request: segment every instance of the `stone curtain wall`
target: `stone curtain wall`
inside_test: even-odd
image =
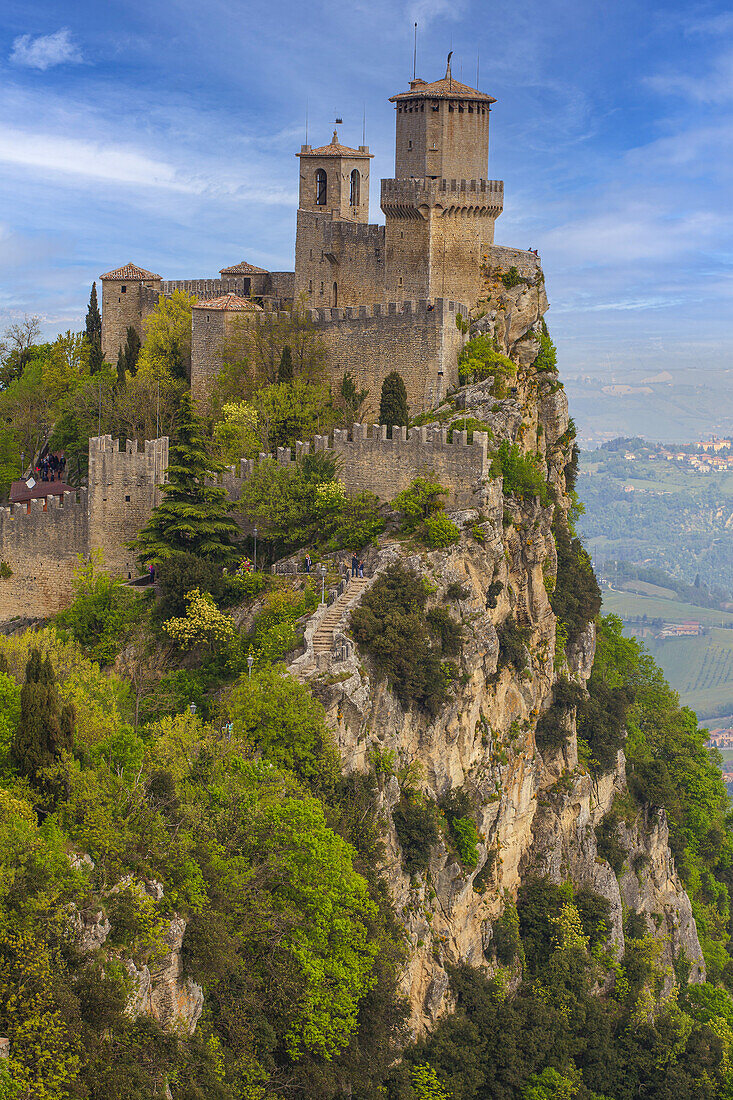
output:
[[[242,460],[238,467],[227,467],[223,481],[231,500],[239,499],[244,481],[254,472],[257,461],[275,458],[280,465],[287,465],[309,454],[329,450],[339,459],[339,477],[349,492],[370,491],[386,502],[409,485],[414,478],[432,473],[449,490],[445,505],[450,511],[478,506],[499,509],[501,500],[500,481],[489,481],[488,436],[483,432],[474,432],[472,443],[467,443],[467,432],[454,432],[452,441],[448,443],[448,430],[429,427],[394,430],[392,439],[387,439],[387,427],[376,425],[370,426],[356,423],[350,436],[346,430],[334,430],[332,442],[328,436],[316,436],[313,443],[296,443],[295,458],[289,448],[278,448],[277,456],[261,454],[259,460]]]
[[[0,622],[7,622],[13,619],[43,616],[55,613],[67,606],[71,598],[73,575],[78,563],[78,555],[86,552],[88,537],[88,512],[86,491],[82,491],[78,500],[74,492],[65,493],[62,501],[57,497],[49,497],[46,509],[42,498],[0,509],[0,559],[8,564],[13,574],[9,577],[0,577]]]
[[[433,302],[424,299],[419,301],[390,302],[367,307],[311,311],[310,315],[327,349],[330,374],[335,386],[348,370],[359,388],[369,389],[369,396],[363,411],[369,416],[377,416],[383,379],[392,371],[400,372],[404,380],[411,412],[416,414],[430,407],[445,394],[446,390],[457,386],[457,358],[464,338],[456,327],[456,313],[466,314],[466,307],[454,302],[438,299]]]
[[[103,552],[105,566],[109,571],[126,579],[135,577],[138,573],[134,552],[126,545],[146,523],[153,508],[160,500],[159,486],[163,483],[168,462],[168,437],[146,442],[144,452],[138,452],[137,441],[128,441],[125,451],[120,450],[119,442],[108,435],[89,440],[89,523],[88,552],[99,549]]]

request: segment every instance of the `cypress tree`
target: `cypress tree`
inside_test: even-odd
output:
[[[117,378],[119,386],[124,386],[126,381],[125,364],[125,359],[122,346],[120,346],[118,350],[118,354],[116,368]]]
[[[237,553],[236,543],[240,534],[239,528],[229,515],[230,506],[225,489],[209,482],[223,467],[212,459],[208,452],[202,427],[193,410],[190,394],[184,393],[176,417],[175,437],[171,449],[166,483],[162,486],[163,500],[154,510],[147,525],[139,534],[133,545],[138,551],[138,560],[145,565],[156,565],[176,554],[182,553],[193,554],[219,565],[231,560]]]
[[[383,381],[381,393],[379,421],[381,425],[387,425],[390,429],[395,426],[407,426],[409,422],[409,412],[405,384],[399,372],[390,372]]]
[[[96,290],[96,283],[93,281],[86,318],[85,333],[87,339],[91,345],[98,343],[101,347],[102,333],[102,326],[101,315],[98,306],[98,302]]]
[[[279,383],[291,381],[294,373],[293,368],[292,353],[290,347],[286,345],[282,351],[278,370],[277,379]]]
[[[123,349],[123,354],[124,368],[127,375],[134,375],[137,371],[137,365],[141,347],[141,341],[136,329],[132,326],[128,326],[126,333],[126,342]]]
[[[49,656],[43,659],[39,650],[35,647],[30,653],[26,668],[25,682],[21,691],[19,724],[11,746],[11,759],[21,773],[40,785],[47,786],[40,773],[55,763],[64,751],[69,751],[72,746],[74,722],[74,708],[68,705],[62,707],[59,700],[53,668]]]
[[[85,329],[85,334],[90,350],[89,363],[90,373],[94,374],[100,370],[104,361],[102,346],[102,325],[96,290],[96,283],[93,282],[86,318]]]

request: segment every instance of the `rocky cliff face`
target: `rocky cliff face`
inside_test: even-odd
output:
[[[549,598],[557,575],[557,553],[552,528],[555,507],[566,515],[571,505],[564,474],[574,447],[565,396],[555,372],[534,369],[546,302],[543,279],[507,288],[495,274],[488,273],[478,328],[494,336],[499,349],[518,364],[517,378],[501,397],[491,378],[467,387],[436,412],[445,427],[454,418],[472,416],[490,425],[496,445],[504,439],[537,456],[556,498],[552,504],[515,499],[496,480],[485,486],[485,508],[452,516],[463,529],[460,543],[448,551],[420,552],[394,541],[381,546],[376,563],[377,571],[398,558],[428,581],[435,605],[446,606],[462,621],[465,639],[452,699],[436,717],[403,707],[358,654],[304,674],[328,711],[346,770],[367,769],[376,757],[394,759],[397,765],[380,779],[381,804],[388,824],[386,874],[394,905],[409,938],[410,950],[404,978],[416,1033],[427,1028],[450,1007],[447,965],[462,962],[489,968],[494,964],[490,947],[496,920],[528,874],[590,888],[610,901],[610,944],[622,953],[624,908],[643,913],[651,932],[660,939],[668,989],[674,982],[672,963],[682,948],[693,964],[691,980],[704,980],[704,965],[690,905],[672,863],[664,815],[638,818],[623,834],[629,857],[620,876],[599,856],[595,830],[626,786],[623,755],[613,770],[597,782],[579,765],[574,711],[567,712],[567,741],[560,750],[540,752],[535,735],[538,718],[549,708],[559,675],[584,687],[592,667],[595,643],[592,623],[565,654],[556,645],[556,620]],[[471,795],[480,839],[478,867],[468,873],[445,838],[434,845],[427,874],[406,875],[392,818],[408,766],[414,778],[416,766],[427,795],[437,800],[459,787]],[[499,630],[506,620],[515,619],[527,639],[526,669],[499,665]],[[448,588],[462,595],[451,601]],[[348,612],[340,628],[348,632]]]

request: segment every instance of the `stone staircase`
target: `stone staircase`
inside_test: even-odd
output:
[[[334,632],[347,606],[359,596],[368,583],[368,579],[351,578],[344,591],[328,609],[319,623],[313,637],[313,651],[316,658],[321,654],[327,654],[332,651],[334,643]]]

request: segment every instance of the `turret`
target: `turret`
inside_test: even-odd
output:
[[[300,159],[300,180],[299,209],[323,214],[327,213],[338,219],[367,223],[369,219],[369,173],[371,154],[367,145],[355,149],[339,144],[337,131],[335,129],[330,144],[313,149],[310,145],[302,145],[300,154],[296,154]]]
[[[123,266],[100,276],[102,287],[102,346],[105,359],[114,366],[116,362],[119,348],[125,344],[128,327],[133,327],[143,341],[143,319],[150,311],[149,294],[144,302],[143,287],[150,287],[153,292],[161,290],[162,283],[161,276],[141,268],[133,263],[128,263]]]

